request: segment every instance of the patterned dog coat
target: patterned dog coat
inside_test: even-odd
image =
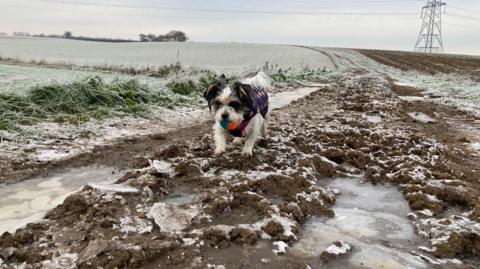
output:
[[[245,135],[244,132],[248,126],[252,118],[259,112],[265,120],[265,118],[268,112],[269,107],[268,96],[266,89],[261,88],[257,87],[258,88],[254,88],[254,101],[252,105],[249,110],[245,112],[243,116],[243,120],[237,128],[233,130],[227,130],[232,136],[237,137],[242,137]]]

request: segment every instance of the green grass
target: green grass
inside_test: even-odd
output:
[[[100,119],[113,116],[127,115],[142,115],[149,110],[149,105],[172,106],[174,101],[165,93],[151,91],[148,87],[135,80],[121,81],[115,81],[111,83],[105,83],[98,75],[82,81],[75,82],[66,85],[56,84],[35,87],[29,90],[26,95],[0,94],[0,130],[17,130],[19,125],[30,125],[43,120],[53,120],[57,122],[65,122],[77,124],[87,121],[92,118]],[[182,103],[182,99],[176,100],[178,106]]]

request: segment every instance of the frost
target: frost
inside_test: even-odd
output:
[[[335,244],[330,245],[326,250],[327,252],[335,255],[339,255],[348,253],[352,248],[351,245],[342,241],[339,241],[339,242],[341,246],[338,246]]]
[[[65,269],[72,269],[77,268],[77,262],[79,258],[78,254],[71,254],[67,253],[62,255],[58,257],[54,257],[51,261],[44,261],[42,262],[43,268],[48,269],[56,269],[60,268]]]
[[[427,123],[436,122],[436,120],[425,114],[420,112],[412,112],[408,113],[408,115],[415,120],[423,123]]]
[[[273,252],[273,253],[277,255],[284,254],[285,254],[289,246],[283,241],[275,241],[277,242],[273,242],[274,247]]]
[[[119,226],[120,231],[126,233],[126,234],[131,233],[136,233],[140,234],[149,233],[153,230],[153,226],[151,223],[136,217],[133,220],[131,217],[125,216],[125,217],[121,219],[120,228]]]
[[[474,142],[476,143],[471,143],[470,146],[471,149],[477,151],[479,151],[480,153],[480,143],[478,142]]]

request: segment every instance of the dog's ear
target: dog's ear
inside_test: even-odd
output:
[[[221,89],[221,87],[220,83],[216,82],[208,86],[207,90],[204,93],[204,98],[207,100],[210,111],[211,111],[211,108],[212,102],[218,94]]]
[[[234,84],[234,90],[242,103],[244,103],[247,107],[251,107],[253,104],[254,97],[253,95],[253,91],[251,86],[247,84],[242,84],[239,82],[238,82]]]

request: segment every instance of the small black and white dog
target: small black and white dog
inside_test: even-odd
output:
[[[214,83],[209,86],[204,94],[211,111],[213,109],[215,116],[214,133],[215,147],[215,155],[219,155],[225,152],[227,140],[231,137],[234,137],[233,143],[237,144],[245,141],[242,153],[243,156],[252,156],[255,143],[262,137],[266,138],[267,132],[268,106],[268,92],[271,87],[270,78],[263,72],[259,72],[256,76],[244,79],[231,85],[227,84],[223,75]]]

